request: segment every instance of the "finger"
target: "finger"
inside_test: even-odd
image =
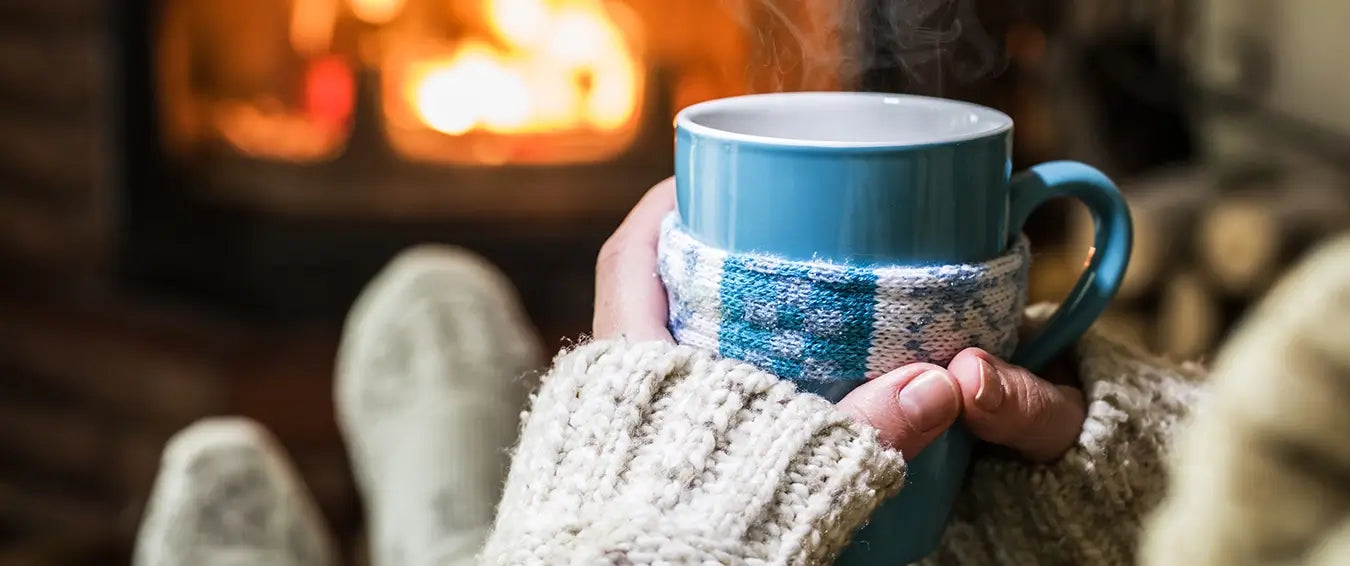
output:
[[[958,354],[947,368],[959,384],[963,397],[964,420],[971,432],[985,441],[1014,449],[1030,460],[1044,462],[1057,458],[1075,444],[1082,428],[1086,413],[1083,396],[1078,388],[1054,384],[1038,377],[1024,368],[1010,364],[981,349],[970,348]]]
[[[597,338],[612,338],[623,336],[635,340],[672,340],[666,326],[667,310],[666,295],[657,273],[657,247],[662,219],[675,207],[674,179],[666,179],[649,190],[602,247],[597,260],[595,309],[593,321],[593,332]]]
[[[960,414],[961,395],[956,382],[947,371],[937,365],[920,363],[905,366],[869,381],[858,387],[838,403],[838,407],[860,422],[868,424],[877,429],[881,440],[892,447],[899,449],[906,458],[912,458],[951,426]]]

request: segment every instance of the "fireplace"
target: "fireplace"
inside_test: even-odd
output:
[[[123,262],[134,282],[235,309],[288,318],[338,317],[364,280],[397,249],[428,239],[468,246],[503,267],[522,289],[534,314],[584,322],[585,300],[569,306],[545,302],[545,287],[565,286],[579,297],[589,296],[591,254],[645,188],[672,170],[671,120],[677,108],[709,98],[775,89],[840,89],[838,24],[845,3],[784,3],[714,0],[246,0],[163,0],[147,4],[146,50],[129,63],[145,89],[127,98],[155,125],[130,144],[150,148],[131,167],[128,247]]]

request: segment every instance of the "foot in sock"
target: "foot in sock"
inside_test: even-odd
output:
[[[327,566],[336,564],[336,552],[316,507],[278,445],[262,427],[244,418],[214,418],[198,422],[174,436],[167,445],[139,533],[133,559],[134,566]]]
[[[506,278],[485,262],[463,250],[426,245],[401,254],[366,287],[348,316],[338,356],[335,392],[339,419],[365,503],[373,566],[415,566],[471,563],[489,531],[521,413],[530,385],[526,375],[541,365],[543,353]]]

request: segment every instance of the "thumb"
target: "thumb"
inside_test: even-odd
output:
[[[1045,462],[1059,457],[1077,441],[1086,415],[1082,392],[1076,388],[1056,385],[1038,377],[1025,368],[1010,364],[981,349],[970,348],[958,354],[947,368],[960,385],[966,424],[974,435],[986,441],[1014,449],[1032,461]]]
[[[948,371],[933,364],[916,363],[905,366],[869,381],[858,387],[838,403],[838,408],[849,414],[856,420],[877,428],[881,441],[899,450],[907,459],[911,459],[952,425],[960,414],[962,399],[956,381]]]

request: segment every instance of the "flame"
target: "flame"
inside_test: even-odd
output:
[[[530,117],[532,104],[529,89],[521,73],[500,62],[489,48],[479,43],[463,49],[449,62],[428,64],[420,73],[420,78],[414,80],[415,90],[413,97],[421,119],[433,129],[452,135],[463,134],[480,125],[489,131],[508,132],[522,127]]]
[[[527,47],[535,42],[547,27],[550,17],[548,7],[540,0],[489,0],[486,12],[489,16],[489,23],[498,36],[513,46],[519,48]]]
[[[367,23],[377,25],[388,23],[397,17],[403,10],[406,0],[350,0],[350,5],[353,15],[357,18]]]
[[[338,13],[338,0],[297,0],[293,3],[289,32],[291,45],[302,55],[315,56],[327,53],[331,47],[334,29]]]
[[[326,56],[310,62],[305,72],[302,109],[298,112],[280,100],[270,97],[224,103],[214,109],[214,121],[220,134],[231,146],[246,155],[302,162],[332,157],[345,140],[354,104],[353,70],[338,56]]]
[[[586,127],[604,132],[621,130],[635,117],[641,92],[641,73],[633,51],[623,33],[600,3],[576,0],[555,6],[541,0],[486,0],[484,12],[496,42],[469,40],[460,44],[448,57],[422,61],[411,68],[402,93],[420,121],[432,129],[455,137],[476,130],[505,134],[545,133]]]

